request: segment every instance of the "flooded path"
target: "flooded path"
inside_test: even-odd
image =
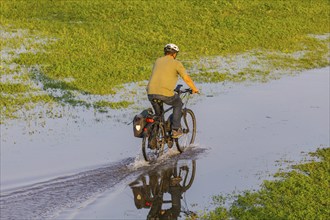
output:
[[[178,206],[182,211],[181,216],[209,207],[212,195],[223,193],[230,193],[236,190],[257,189],[263,178],[267,178],[278,169],[277,160],[299,160],[302,152],[312,151],[319,147],[329,147],[329,67],[323,69],[308,71],[294,77],[290,76],[264,84],[241,84],[225,85],[201,84],[202,90],[206,93],[211,90],[218,94],[213,96],[206,94],[191,106],[197,118],[197,139],[191,149],[182,155],[174,155],[154,165],[148,165],[141,160],[140,139],[133,138],[131,128],[121,123],[111,124],[104,122],[96,123],[86,120],[84,124],[64,121],[55,121],[38,134],[34,135],[32,141],[30,136],[20,134],[15,126],[0,133],[7,138],[1,140],[1,219],[19,219],[23,218],[39,219],[145,219],[154,212],[158,213],[159,209],[172,210],[172,215],[178,215]],[[195,172],[193,183],[184,193],[174,194],[175,186],[183,185],[183,179],[172,178],[167,181],[167,187],[161,187],[157,183],[151,196],[155,200],[155,195],[161,195],[165,202],[162,207],[152,211],[146,202],[142,207],[137,201],[136,187],[142,190],[155,185],[150,183],[153,173],[157,173],[158,183],[165,182],[164,174],[176,168],[191,166],[193,160]],[[141,188],[141,184],[145,178],[147,185]],[[175,198],[176,203],[167,202]],[[178,203],[178,195],[183,196]],[[178,163],[189,164],[177,166]]]
[[[110,164],[99,168],[82,172],[72,175],[60,177],[46,181],[27,186],[9,190],[1,194],[0,202],[1,210],[1,219],[10,219],[14,220],[21,219],[50,219],[56,217],[60,212],[62,216],[59,219],[66,218],[75,218],[74,213],[70,213],[70,217],[63,215],[71,210],[76,208],[81,209],[98,199],[101,196],[108,193],[108,191],[113,193],[120,185],[126,185],[129,181],[132,189],[141,188],[138,184],[137,180],[133,181],[138,175],[138,180],[143,176],[150,176],[150,174],[158,175],[163,170],[172,170],[179,164],[187,169],[193,165],[186,165],[181,161],[195,161],[198,155],[203,153],[204,149],[192,148],[180,155],[175,154],[170,157],[164,157],[157,163],[149,165],[143,161],[137,161],[133,158],[127,158],[115,163]],[[140,196],[136,201],[141,200]],[[158,183],[158,178],[154,184]],[[188,186],[192,184],[192,179]],[[159,194],[160,188],[156,194]]]

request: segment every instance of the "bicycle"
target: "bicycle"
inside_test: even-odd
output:
[[[181,124],[183,133],[182,137],[176,138],[172,138],[171,127],[172,113],[165,122],[165,114],[174,108],[170,107],[164,111],[163,103],[160,100],[161,106],[161,115],[149,114],[146,118],[146,123],[147,123],[142,141],[142,150],[145,161],[154,161],[168,151],[168,149],[172,148],[175,141],[177,149],[181,154],[187,147],[194,142],[196,134],[196,118],[194,112],[186,107],[189,99],[189,97],[192,93],[192,89],[187,89],[181,90],[182,85],[178,85],[174,91],[180,95],[182,100],[185,100],[182,110]]]

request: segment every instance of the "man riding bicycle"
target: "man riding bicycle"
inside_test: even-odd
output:
[[[173,112],[172,135],[173,138],[178,138],[183,134],[180,121],[181,120],[182,110],[183,103],[180,97],[174,90],[178,80],[179,75],[191,89],[193,93],[198,93],[199,91],[196,87],[193,81],[187,73],[184,67],[180,61],[176,60],[177,55],[179,51],[178,45],[172,44],[167,44],[164,48],[164,56],[157,59],[153,67],[152,73],[147,87],[148,98],[152,105],[157,115],[161,115],[162,107],[163,102],[168,105],[173,106]]]

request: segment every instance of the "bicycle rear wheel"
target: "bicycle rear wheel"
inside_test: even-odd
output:
[[[142,145],[142,150],[144,158],[147,161],[154,161],[164,153],[165,136],[165,132],[163,126],[160,126],[159,123],[155,123],[152,127],[148,135],[144,137],[143,136]]]
[[[183,109],[181,120],[181,124],[183,132],[183,135],[177,139],[175,139],[175,142],[177,147],[180,152],[181,153],[194,142],[196,134],[196,119],[194,114],[192,110],[188,109]]]

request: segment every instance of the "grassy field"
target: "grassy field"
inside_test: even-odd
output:
[[[273,220],[317,219],[324,220],[328,219],[330,212],[329,186],[330,180],[329,176],[330,158],[330,148],[322,148],[313,153],[309,153],[311,157],[298,164],[291,166],[289,170],[281,170],[274,175],[275,180],[268,181],[264,181],[259,191],[246,191],[236,195],[220,195],[214,197],[214,201],[217,206],[215,210],[205,213],[199,217],[202,219],[224,219],[257,220],[262,219]],[[229,208],[225,206],[227,200],[234,200]]]
[[[167,0],[160,1],[88,0],[2,0],[0,9],[1,65],[1,120],[15,116],[15,112],[25,106],[30,106],[37,102],[51,102],[98,107],[100,103],[92,104],[75,99],[75,93],[97,95],[114,94],[117,87],[125,83],[145,80],[149,77],[153,62],[157,57],[162,55],[162,49],[165,44],[171,42],[178,44],[181,50],[178,58],[191,70],[194,65],[199,73],[193,72],[193,77],[199,82],[239,81],[248,79],[257,75],[268,75],[272,68],[256,72],[252,67],[233,76],[226,71],[214,71],[204,63],[194,64],[201,58],[219,56],[228,56],[249,52],[263,54],[261,60],[267,59],[272,67],[297,70],[314,68],[329,65],[329,36],[323,39],[318,37],[330,32],[329,27],[330,5],[328,0],[291,0],[287,1],[235,0],[202,1],[198,0],[181,1]],[[113,105],[102,102],[102,106],[117,106],[127,107],[129,103],[123,99]],[[55,90],[60,90],[62,95],[54,95]],[[301,52],[299,56],[294,55]]]

